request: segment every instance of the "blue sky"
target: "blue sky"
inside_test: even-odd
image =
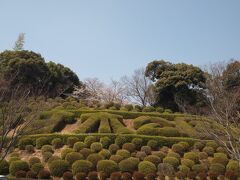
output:
[[[7,49],[11,49],[19,33],[22,32],[26,33],[26,40],[25,49],[33,50],[42,54],[47,61],[50,60],[66,65],[76,72],[81,80],[88,77],[97,77],[101,80],[107,82],[112,78],[117,79],[124,75],[130,75],[137,68],[146,66],[148,62],[157,59],[164,59],[175,63],[180,62],[190,63],[195,65],[202,66],[211,62],[226,60],[233,58],[240,59],[240,0],[201,0],[197,1],[193,0],[120,0],[40,0],[0,0],[0,51]]]

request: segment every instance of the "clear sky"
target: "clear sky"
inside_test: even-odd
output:
[[[137,68],[146,66],[148,62],[157,59],[164,59],[173,62],[182,62],[189,63],[200,66],[214,62],[233,58],[240,59],[240,0],[234,0],[129,0],[20,0],[0,0],[0,51],[7,49],[11,49],[19,33],[22,32],[26,33],[26,38],[25,49],[33,50],[42,54],[47,61],[51,60],[65,65],[69,67],[78,74],[81,80],[87,77],[97,77],[101,80],[108,82],[110,78],[117,79],[124,75],[130,75]]]

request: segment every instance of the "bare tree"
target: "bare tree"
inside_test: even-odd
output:
[[[214,127],[216,128],[207,126],[204,129],[208,136],[216,141],[220,145],[225,148],[230,157],[238,161],[240,166],[240,115],[238,110],[239,106],[240,98],[240,88],[238,85],[230,90],[225,88],[224,84],[223,73],[226,67],[226,64],[222,62],[223,63],[214,64],[210,66],[209,71],[209,75],[207,81],[207,89],[205,93],[211,112],[211,116],[220,126]]]
[[[132,76],[130,77],[125,76],[123,79],[122,79],[125,84],[127,91],[127,95],[133,99],[135,101],[143,106],[146,106],[147,104],[151,104],[153,100],[154,92],[152,88],[151,89],[152,84],[150,79],[149,78],[145,76],[145,72],[144,68],[140,68],[140,69],[135,70]]]
[[[24,45],[25,41],[25,33],[20,33],[16,41],[15,42],[15,46],[14,44],[13,50],[18,51],[23,50]]]

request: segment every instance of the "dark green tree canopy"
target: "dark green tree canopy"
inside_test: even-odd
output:
[[[146,68],[145,75],[155,82],[156,89],[158,96],[158,105],[175,110],[179,109],[176,100],[187,101],[191,104],[196,103],[197,97],[197,91],[204,87],[206,79],[203,71],[199,68],[195,66],[182,63],[175,64],[162,60],[158,61],[154,61],[148,64]]]
[[[53,97],[65,92],[66,91],[70,91],[74,86],[78,86],[81,84],[76,74],[68,68],[60,64],[56,64],[52,62],[46,63],[44,59],[41,55],[31,51],[21,50],[23,51],[5,51],[0,54],[0,72],[6,80],[11,80],[11,89],[17,86],[21,86],[25,88],[29,88],[34,93],[38,91],[44,92],[45,95]]]

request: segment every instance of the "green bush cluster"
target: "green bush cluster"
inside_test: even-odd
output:
[[[63,173],[67,171],[68,171],[68,170],[70,166],[70,164],[65,160],[54,160],[56,161],[52,161],[49,165],[50,174],[53,176],[60,177],[62,177]]]

